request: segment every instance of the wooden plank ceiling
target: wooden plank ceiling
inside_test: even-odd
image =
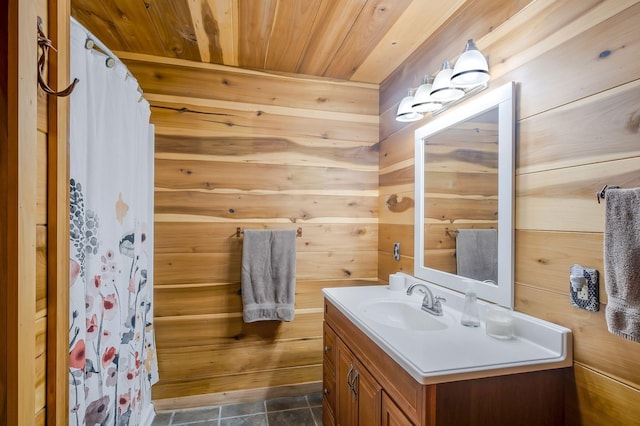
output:
[[[184,0],[71,0],[72,15],[112,50],[191,60],[273,72],[292,73],[379,84],[419,46],[455,13],[472,0]]]

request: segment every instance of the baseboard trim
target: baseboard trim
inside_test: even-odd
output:
[[[263,388],[251,389],[217,393],[153,400],[153,404],[157,412],[200,407],[215,406],[258,401],[284,397],[301,396],[322,391],[322,382],[309,382],[300,384]]]

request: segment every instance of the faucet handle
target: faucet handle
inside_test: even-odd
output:
[[[444,297],[436,296],[434,299],[434,310],[439,314],[437,315],[442,315],[442,306],[441,302],[446,302],[446,300]]]

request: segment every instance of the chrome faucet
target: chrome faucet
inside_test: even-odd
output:
[[[442,316],[443,314],[441,302],[446,302],[445,298],[436,296],[435,298],[429,288],[425,285],[420,283],[414,283],[408,287],[406,294],[411,295],[416,287],[424,288],[424,296],[421,309],[433,315],[438,316]]]

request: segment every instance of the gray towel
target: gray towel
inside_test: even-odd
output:
[[[608,296],[608,302],[606,308],[606,318],[608,329],[612,333],[636,342],[640,342],[640,188],[633,189],[608,189],[606,195],[604,247],[605,288]]]
[[[490,280],[497,284],[498,260],[498,251],[497,230],[493,229],[459,229],[456,241],[456,251],[457,275],[466,277],[481,281],[485,281]]]
[[[241,287],[243,303],[243,318],[246,323],[265,320],[292,321],[294,317],[296,256],[295,245],[296,232],[292,230],[275,231],[269,230],[245,230],[243,241]]]

